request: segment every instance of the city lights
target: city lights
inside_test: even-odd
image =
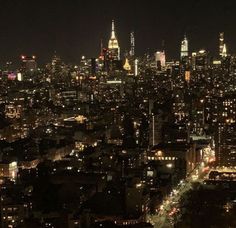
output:
[[[117,228],[228,227],[235,227],[236,199],[236,53],[234,23],[236,19],[234,0],[209,2],[195,4],[193,0],[188,0],[188,4],[177,1],[128,1],[86,1],[64,1],[60,3],[24,0],[24,3],[8,1],[1,5],[1,12],[0,111],[0,228],[32,227],[95,228]]]

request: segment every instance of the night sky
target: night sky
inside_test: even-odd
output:
[[[39,63],[45,63],[50,60],[55,50],[62,58],[66,62],[78,63],[81,55],[85,55],[89,57],[95,57],[99,54],[100,38],[104,40],[106,46],[110,34],[111,24],[111,20],[115,18],[117,36],[120,44],[122,53],[129,47],[129,31],[134,30],[136,34],[136,46],[137,54],[141,55],[149,49],[151,53],[161,48],[162,40],[165,40],[165,46],[168,60],[178,57],[180,42],[185,32],[189,38],[191,51],[197,50],[201,48],[206,48],[214,54],[218,49],[218,34],[221,30],[225,32],[225,38],[228,48],[231,53],[236,53],[236,0],[168,0],[100,0],[45,0],[40,1],[36,0],[0,0],[0,64],[10,60],[17,64],[20,54],[35,54],[38,58]]]

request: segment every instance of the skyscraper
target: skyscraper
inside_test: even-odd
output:
[[[135,59],[134,64],[134,75],[137,76],[138,74],[138,59]]]
[[[224,34],[222,31],[219,35],[219,56],[222,56],[223,55],[224,43]]]
[[[219,35],[219,56],[222,57],[227,57],[227,48],[225,43],[224,42],[224,34],[222,31]]]
[[[186,36],[185,36],[181,43],[181,55],[180,53],[181,60],[186,57],[188,57],[188,41]]]
[[[123,69],[127,71],[131,71],[131,66],[130,66],[128,58],[125,59],[125,64],[123,65]]]
[[[110,52],[111,56],[114,60],[120,60],[120,49],[118,41],[116,37],[115,31],[114,20],[112,20],[112,28],[111,35],[110,39],[108,43],[108,48]]]
[[[166,63],[165,52],[163,51],[157,51],[155,54],[155,59],[157,66],[157,68],[165,67]]]
[[[227,57],[227,48],[225,43],[224,42],[222,53],[222,57]]]
[[[209,55],[208,51],[207,51],[203,49],[196,52],[192,53],[192,66],[194,70],[198,70],[200,71],[206,69],[207,69],[210,60],[209,59]]]
[[[130,34],[130,56],[134,56],[135,54],[135,40],[134,33],[133,30]]]
[[[21,58],[21,68],[23,72],[32,72],[36,70],[37,68],[36,57],[34,56],[26,56],[22,55]]]

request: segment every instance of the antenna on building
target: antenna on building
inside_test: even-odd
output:
[[[100,43],[100,56],[103,56],[103,40],[101,38]]]
[[[162,49],[162,51],[165,52],[165,40],[162,40],[162,45],[161,43]]]

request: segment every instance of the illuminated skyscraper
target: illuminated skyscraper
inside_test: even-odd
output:
[[[112,20],[112,28],[111,35],[110,39],[108,43],[108,48],[110,52],[113,59],[116,60],[120,60],[120,49],[117,38],[116,37],[115,31],[114,20]]]
[[[223,45],[222,57],[227,57],[227,51],[226,44]]]
[[[194,70],[202,70],[207,69],[207,68],[209,64],[209,55],[207,51],[203,49],[197,52],[192,53],[192,66]]]
[[[130,56],[134,56],[135,54],[135,41],[134,32],[131,32],[130,35]]]
[[[186,57],[188,57],[188,41],[186,36],[185,36],[181,43],[181,55],[180,53],[181,60]]]
[[[32,72],[36,71],[37,67],[36,58],[35,56],[26,56],[22,55],[21,58],[21,68],[23,72]]]
[[[224,42],[224,34],[222,31],[219,35],[219,56],[222,57],[227,57],[227,51],[226,44]]]
[[[223,56],[224,42],[224,34],[222,31],[219,35],[219,56]]]
[[[137,76],[138,74],[138,59],[135,59],[134,64],[135,68],[134,69],[134,75]]]
[[[159,51],[155,53],[155,60],[157,64],[157,67],[165,67],[166,63],[165,52],[163,51]]]
[[[130,66],[128,58],[125,59],[125,64],[123,66],[124,70],[129,71],[131,71],[131,66]]]

